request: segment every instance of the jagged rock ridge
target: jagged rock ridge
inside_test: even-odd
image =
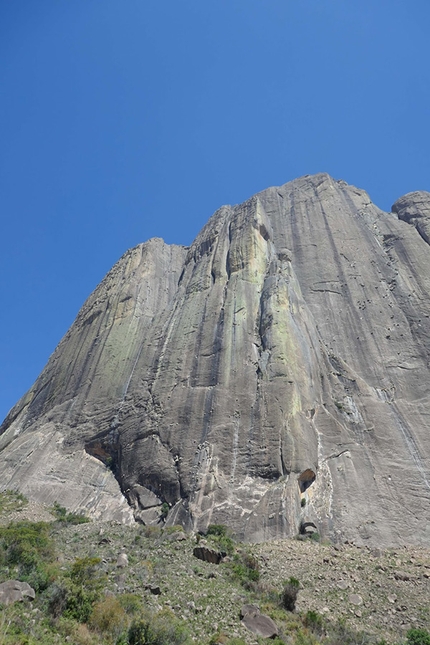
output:
[[[375,207],[365,192],[321,173],[268,189],[235,207],[225,206],[215,213],[189,248],[166,244],[155,238],[127,252],[90,296],[33,387],[10,412],[0,431],[0,487],[19,489],[32,498],[50,503],[57,500],[73,510],[84,509],[96,517],[158,522],[163,502],[171,506],[166,522],[200,530],[210,523],[228,523],[242,539],[259,540],[295,535],[303,527],[314,526],[330,539],[383,544],[430,544],[429,391],[430,317],[430,193],[414,192],[398,200],[389,214]]]

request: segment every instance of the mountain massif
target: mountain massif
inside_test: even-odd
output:
[[[377,208],[364,191],[320,173],[265,190],[240,205],[220,207],[189,247],[169,245],[156,238],[127,251],[91,295],[33,386],[11,411],[0,428],[0,489],[17,489],[35,501],[60,504],[96,517],[131,522],[182,524],[186,529],[203,530],[211,523],[230,525],[241,540],[260,541],[295,535],[310,528],[332,540],[381,545],[430,544],[430,193],[419,191],[398,199],[390,214]]]

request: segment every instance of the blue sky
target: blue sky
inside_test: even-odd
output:
[[[88,295],[126,249],[157,235],[172,243],[189,244],[214,210],[224,203],[238,203],[270,185],[282,184],[301,175],[324,171],[367,190],[375,203],[388,211],[398,196],[416,189],[430,190],[429,155],[430,65],[429,0],[185,0],[0,0],[0,193],[2,240],[0,294],[0,414],[1,418],[33,382]]]

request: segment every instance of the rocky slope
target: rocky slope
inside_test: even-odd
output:
[[[247,645],[257,645],[268,640],[258,638],[246,628],[240,617],[242,606],[251,603],[256,604],[274,620],[285,643],[377,643],[384,639],[387,644],[404,643],[407,631],[412,628],[430,630],[430,614],[428,602],[430,590],[430,550],[420,547],[405,547],[390,549],[359,547],[349,544],[331,545],[309,540],[282,540],[250,545],[234,544],[235,553],[252,556],[259,572],[259,582],[243,585],[244,579],[234,575],[234,556],[227,557],[218,564],[203,561],[193,556],[197,540],[196,534],[187,536],[175,526],[162,530],[156,527],[124,526],[114,522],[95,522],[79,525],[54,522],[51,530],[62,571],[67,571],[77,558],[96,557],[102,560],[95,575],[105,575],[103,595],[120,599],[126,594],[134,594],[150,612],[169,610],[180,620],[185,622],[194,640],[199,644],[228,642],[228,638],[242,638]],[[43,604],[43,594],[37,592],[33,610],[27,606],[25,615],[18,621],[23,631],[34,634],[34,642],[48,642],[48,637],[36,637],[48,622],[43,619],[47,604]],[[295,613],[285,612],[279,605],[279,594],[290,577],[296,578],[300,584]],[[0,513],[0,527],[13,519],[39,518],[40,509],[31,504],[12,512]],[[313,640],[303,629],[303,619],[308,611],[317,612],[323,619],[325,627]],[[97,638],[67,641],[86,643],[112,642]],[[342,622],[349,631],[348,639],[339,628]],[[323,638],[332,631],[338,634],[338,638]],[[0,581],[5,572],[0,566]],[[0,621],[0,636],[5,636]]]
[[[295,535],[306,520],[332,540],[385,545],[430,543],[429,383],[430,323],[430,193],[414,192],[398,200],[389,214],[378,209],[364,192],[321,173],[266,190],[240,205],[223,207],[215,213],[190,247],[169,246],[156,238],[127,252],[90,296],[33,387],[11,411],[0,430],[0,487],[19,489],[30,498],[49,504],[56,500],[74,510],[83,509],[97,518],[158,522],[163,502],[171,507],[167,521],[200,530],[210,523],[227,523],[243,540],[258,541]]]

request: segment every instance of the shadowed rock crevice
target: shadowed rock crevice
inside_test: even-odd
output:
[[[301,494],[303,493],[315,482],[316,476],[315,472],[311,469],[307,469],[301,473],[298,478],[298,482]]]

